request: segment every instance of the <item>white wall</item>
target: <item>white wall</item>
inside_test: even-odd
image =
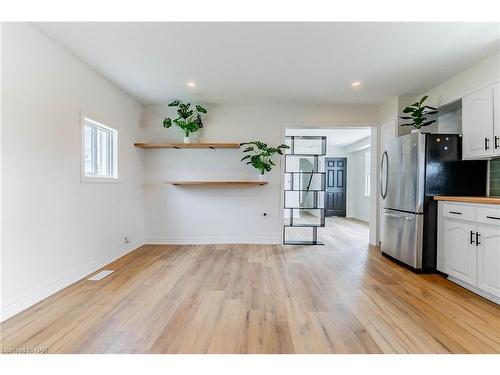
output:
[[[370,221],[370,204],[371,196],[365,197],[364,191],[365,181],[365,156],[366,152],[370,152],[370,147],[347,153],[347,216],[368,222]]]
[[[425,95],[429,95],[428,103],[435,106],[441,106],[452,102],[482,87],[482,86],[496,82],[500,80],[500,51],[477,63],[468,69],[426,92]],[[423,94],[416,97],[420,98]]]
[[[232,242],[279,243],[281,234],[281,205],[282,195],[280,187],[282,176],[279,166],[272,170],[268,186],[248,188],[184,188],[165,185],[163,181],[185,179],[256,179],[256,171],[240,162],[241,150],[156,150],[144,151],[145,181],[145,234],[147,243],[203,243]],[[258,139],[275,145],[284,142],[285,128],[290,127],[312,127],[317,126],[330,127],[368,126],[377,124],[378,108],[367,108],[324,106],[271,106],[220,105],[209,107],[203,141],[246,141]],[[182,134],[177,128],[165,129],[161,126],[164,116],[173,114],[166,105],[147,107],[145,111],[145,141],[181,140]]]
[[[141,244],[143,233],[142,155],[131,144],[141,137],[140,119],[142,106],[71,55],[27,24],[2,24],[2,269],[2,319],[7,318],[90,273]],[[80,109],[87,111],[97,120],[119,131],[119,184],[80,183]],[[124,245],[125,234],[131,241]]]
[[[478,89],[494,83],[500,81],[500,51],[495,53],[464,71],[427,91],[418,95],[407,95],[398,97],[399,111],[402,111],[403,108],[419,99],[424,95],[428,95],[427,103],[432,106],[439,107],[456,101]]]

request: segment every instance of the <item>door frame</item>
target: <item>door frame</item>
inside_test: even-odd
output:
[[[324,168],[327,173],[327,163],[328,159],[335,159],[339,160],[340,159],[344,160],[344,199],[345,209],[346,213],[344,217],[347,217],[347,182],[348,184],[347,176],[348,170],[347,161],[347,157],[333,157],[335,156],[330,157],[326,156],[325,159],[325,164]],[[327,209],[326,210],[327,190],[327,186],[325,186],[325,198],[324,196],[325,202],[324,201],[325,207],[325,217],[335,217],[335,215],[329,216],[326,215]],[[325,176],[325,184],[327,183],[328,179],[328,174],[326,173]]]
[[[282,123],[280,131],[280,143],[285,143],[286,139],[286,129],[316,129],[320,130],[337,129],[359,129],[366,128],[371,129],[370,139],[371,147],[371,183],[370,196],[373,197],[370,203],[369,244],[377,247],[379,243],[379,225],[380,219],[378,212],[380,203],[379,198],[378,160],[380,131],[379,130],[380,123],[354,123],[349,121],[342,123],[323,122],[296,123]],[[280,235],[280,243],[283,243],[284,209],[284,193],[285,179],[284,170],[285,164],[282,158],[280,160],[280,185],[279,190],[280,194],[279,201],[279,221],[280,227],[278,228]]]

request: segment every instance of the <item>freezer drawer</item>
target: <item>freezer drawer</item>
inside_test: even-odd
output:
[[[423,225],[423,219],[424,215],[420,214],[408,213],[385,209],[384,212],[384,235],[381,247],[382,252],[416,269],[422,269],[422,247]]]

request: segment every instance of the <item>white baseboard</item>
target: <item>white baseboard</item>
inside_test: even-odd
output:
[[[84,278],[110,263],[136,249],[144,244],[143,239],[129,244],[117,250],[70,274],[52,283],[46,285],[10,304],[6,306],[2,306],[0,318],[1,322],[23,311],[55,293]]]
[[[449,280],[471,291],[476,294],[480,295],[480,296],[489,300],[497,304],[500,304],[500,299],[497,297],[487,292],[467,283],[452,276],[448,276],[448,280]]]
[[[145,237],[144,243],[152,245],[189,245],[212,244],[281,244],[281,237],[172,237],[167,236],[159,237],[152,237]]]
[[[356,220],[362,221],[368,223],[369,223],[369,219],[367,219],[367,218],[356,215],[349,215],[351,216],[347,216],[347,218],[358,219]]]

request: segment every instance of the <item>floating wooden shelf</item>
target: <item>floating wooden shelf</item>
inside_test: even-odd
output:
[[[134,143],[134,146],[144,149],[173,149],[171,148],[178,149],[236,149],[240,148],[240,143]]]
[[[266,181],[167,181],[166,184],[170,184],[176,186],[228,186],[226,187],[235,186],[253,186],[266,185],[269,183]]]

